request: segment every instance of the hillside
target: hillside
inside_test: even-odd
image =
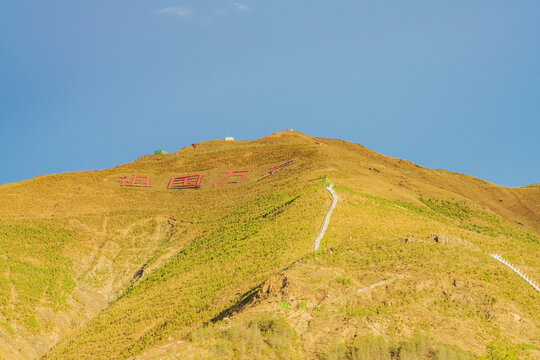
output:
[[[261,358],[337,359],[356,358],[418,358],[538,358],[540,354],[540,293],[489,254],[498,253],[536,280],[540,281],[540,188],[536,185],[520,188],[506,188],[466,175],[424,168],[408,161],[384,156],[360,145],[287,131],[252,141],[210,141],[167,155],[145,155],[136,161],[107,170],[41,176],[34,179],[0,186],[0,359],[114,359]],[[323,179],[330,178],[340,199],[318,251],[313,253],[313,244],[330,203]]]

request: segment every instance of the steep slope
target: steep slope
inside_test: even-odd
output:
[[[314,162],[315,151],[293,144],[286,146],[266,146],[240,142],[233,144],[217,141],[201,144],[196,149],[189,147],[173,155],[146,156],[133,163],[103,171],[44,176],[32,180],[0,186],[2,241],[6,256],[2,265],[6,279],[2,285],[2,311],[5,315],[2,339],[3,356],[10,358],[34,358],[44,352],[50,345],[95,315],[133,283],[140,281],[153,269],[158,268],[169,258],[187,247],[205,233],[224,227],[231,221],[244,221],[258,214],[264,219],[276,217],[292,204],[300,203],[299,194],[303,191],[314,196],[324,196],[324,190],[320,188],[320,195],[305,182],[290,186]],[[200,189],[167,189],[171,177],[203,174]],[[150,187],[121,186],[119,179],[131,175],[150,176]],[[252,170],[241,183],[228,183],[241,179],[235,176],[213,187],[229,170]],[[292,164],[266,179],[260,179],[271,167],[285,162],[299,156],[303,161]],[[260,231],[264,224],[259,228],[242,230],[247,234]],[[311,232],[316,231],[317,223],[313,222]],[[248,212],[246,204],[252,204]]]
[[[486,254],[497,251],[539,280],[540,189],[536,186],[515,189],[505,188],[468,176],[440,170],[429,170],[409,162],[380,155],[364,147],[339,140],[315,138],[295,132],[282,132],[254,141],[236,142],[211,141],[168,155],[151,155],[110,170],[46,176],[0,187],[0,237],[3,250],[0,266],[4,275],[0,284],[1,337],[0,352],[6,359],[32,359],[43,355],[51,345],[59,341],[45,356],[51,359],[159,358],[202,353],[218,357],[211,346],[221,337],[216,329],[209,341],[177,342],[209,322],[219,325],[224,317],[232,318],[232,328],[252,323],[264,314],[283,317],[294,333],[302,332],[301,340],[291,340],[290,356],[318,357],[337,346],[353,349],[354,339],[374,332],[393,341],[407,341],[415,331],[428,329],[437,342],[456,345],[476,355],[484,353],[486,344],[502,336],[514,343],[539,344],[539,295]],[[314,240],[330,201],[320,178],[331,177],[341,198],[319,252],[311,255]],[[200,188],[167,189],[172,177],[202,174]],[[401,275],[392,285],[367,291],[367,300],[354,293],[360,288]],[[297,311],[275,305],[292,299],[306,301]],[[265,285],[276,277],[289,279],[275,289]],[[137,184],[150,186],[130,186],[133,176],[139,176]],[[177,180],[176,184],[193,184],[196,180]],[[227,172],[235,170],[235,175],[220,182]],[[335,334],[345,334],[339,343]]]

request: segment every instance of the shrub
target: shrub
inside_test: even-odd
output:
[[[420,333],[416,333],[411,339],[404,343],[400,346],[397,352],[400,360],[412,360],[428,358],[429,355],[435,353],[432,343],[430,338]]]
[[[519,358],[520,348],[507,339],[500,339],[493,341],[487,345],[487,355],[481,358],[481,360],[518,360]]]
[[[439,344],[437,353],[436,353],[433,360],[470,360],[475,359],[473,355],[465,351],[454,345],[443,344]]]
[[[322,357],[323,360],[417,360],[422,359],[445,360],[464,360],[475,359],[472,354],[459,348],[458,346],[452,345],[434,343],[429,336],[421,333],[415,333],[412,338],[404,342],[398,343],[394,343],[390,342],[383,337],[370,335],[357,339],[348,344],[344,343],[334,344]]]
[[[473,214],[473,210],[466,206],[458,202],[451,201],[447,200],[437,199],[428,199],[421,197],[418,199],[427,206],[436,212],[448,217],[455,218],[464,219],[468,218]]]
[[[346,360],[350,358],[349,355],[349,351],[347,347],[344,343],[339,343],[341,344],[336,344],[331,347],[322,357],[323,360]]]
[[[263,315],[246,323],[225,326],[221,323],[211,324],[203,328],[196,329],[189,334],[188,338],[191,342],[203,345],[210,342],[210,350],[219,358],[260,358],[264,355],[268,355],[271,358],[276,357],[286,359],[294,358],[296,351],[296,341],[298,338],[297,334],[294,330],[284,319],[267,315]]]
[[[347,277],[342,277],[337,279],[337,282],[345,286],[347,286],[351,284],[352,282],[351,278]]]
[[[357,360],[391,360],[391,353],[389,345],[387,341],[384,338],[371,335],[361,339],[359,342],[354,344],[351,353],[350,359]]]

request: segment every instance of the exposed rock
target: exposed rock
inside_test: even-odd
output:
[[[466,240],[464,240],[458,237],[449,235],[441,234],[433,234],[429,236],[428,235],[428,239],[433,241],[437,243],[448,245],[458,245],[467,247],[472,249],[479,250],[477,246]]]
[[[408,243],[412,242],[416,242],[420,240],[416,237],[412,235],[407,235],[398,239],[401,242]]]

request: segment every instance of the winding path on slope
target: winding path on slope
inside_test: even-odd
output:
[[[327,213],[322,227],[314,243],[314,251],[317,251],[320,245],[321,240],[324,236],[329,224],[332,213],[337,204],[338,200],[338,197],[336,193],[333,189],[334,183],[331,183],[326,189],[329,191],[332,197],[333,198],[332,203]]]
[[[324,236],[329,224],[332,213],[336,206],[338,201],[338,197],[336,193],[333,189],[334,183],[331,183],[326,189],[329,191],[333,199],[330,207],[327,213],[322,227],[314,243],[314,251],[318,250],[322,239]],[[510,268],[515,272],[527,282],[536,290],[540,292],[540,287],[530,278],[521,271],[497,254],[490,254],[490,256],[494,258]],[[400,274],[400,276],[375,284],[363,289],[359,290],[359,293],[395,280],[404,276]]]

